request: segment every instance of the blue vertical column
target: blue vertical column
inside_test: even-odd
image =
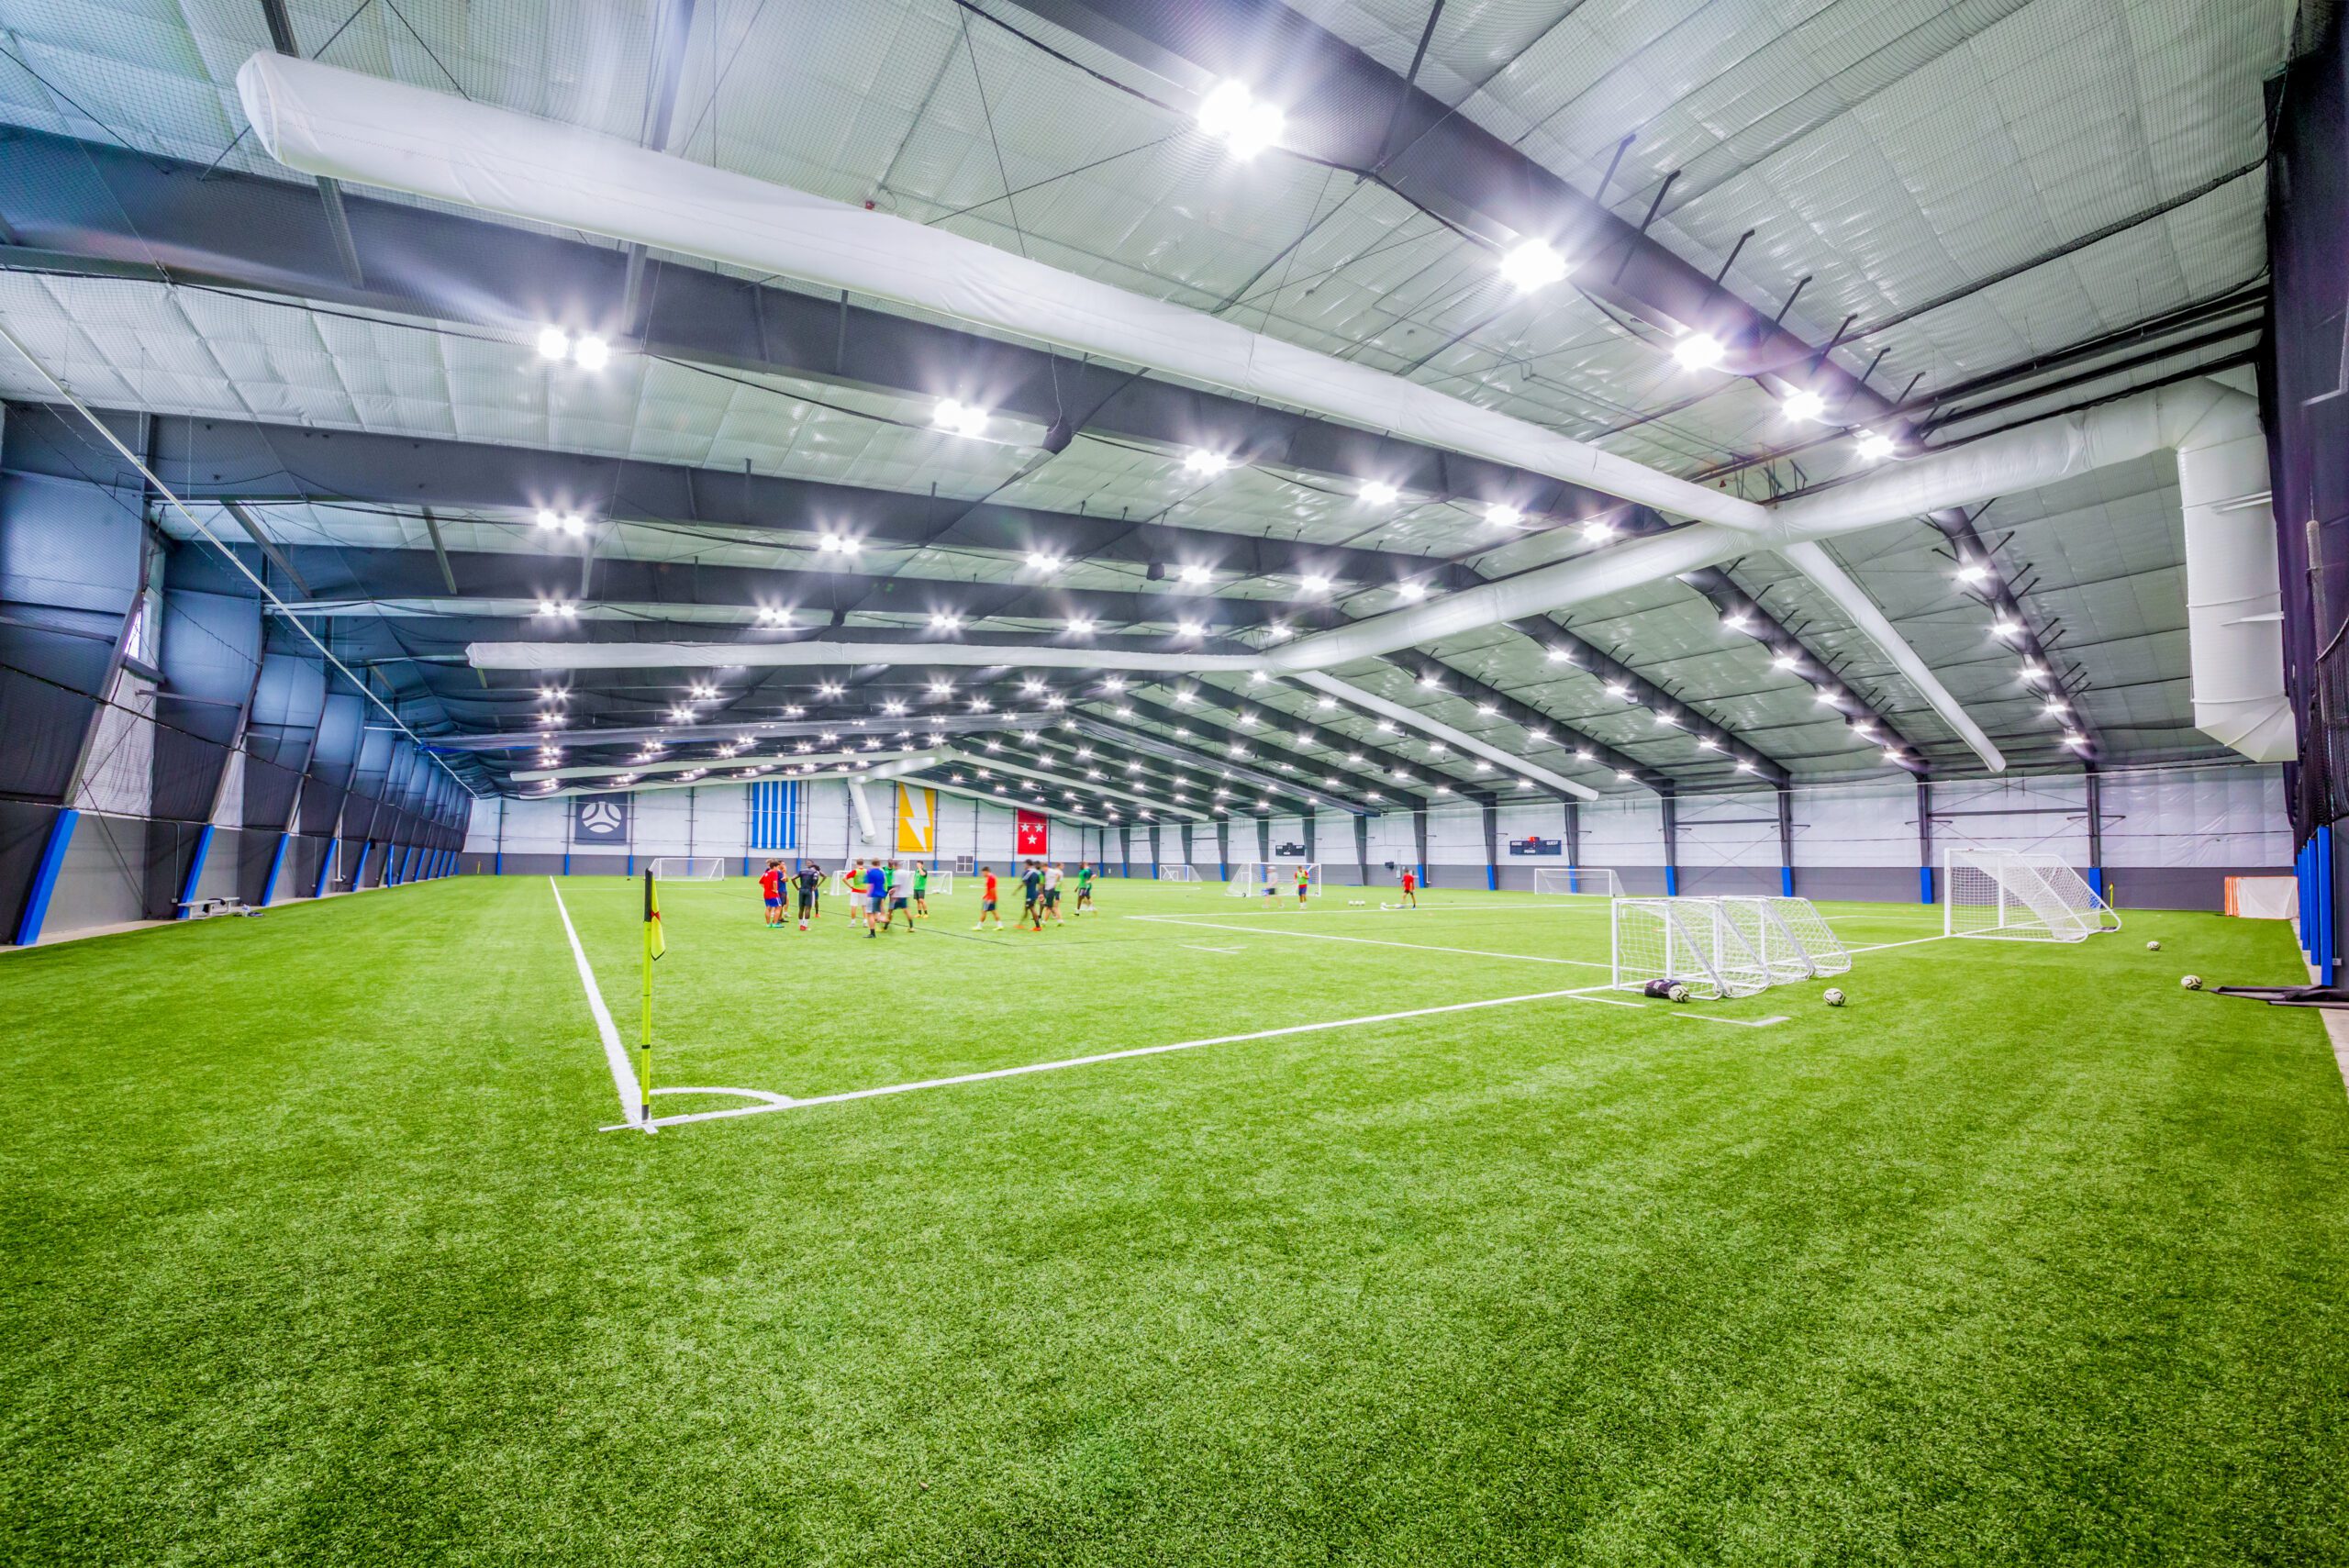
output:
[[[354,892],[363,886],[363,879],[372,845],[370,841],[362,839],[350,882]]]
[[[2318,929],[2320,944],[2316,958],[2320,984],[2333,985],[2336,964],[2336,947],[2334,929],[2334,895],[2332,828],[2329,825],[2318,829],[2314,838],[2316,849],[2316,884],[2319,909]]]
[[[188,913],[185,905],[196,896],[196,892],[206,863],[215,828],[208,823],[200,828],[179,895],[179,906],[174,911],[174,918],[186,918]]]
[[[275,886],[282,871],[287,850],[292,835],[287,833],[280,833],[262,889],[259,902],[262,906],[267,906],[273,899]]]
[[[16,945],[28,947],[37,943],[80,813],[76,809],[63,808],[54,817],[13,939]]]
[[[324,842],[318,869],[312,895],[312,898],[322,898],[328,895],[334,865],[340,843],[340,837],[330,836]]]

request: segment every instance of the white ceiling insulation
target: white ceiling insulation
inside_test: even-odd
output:
[[[1520,0],[1444,8],[1420,84],[1586,192],[1634,132],[1608,203],[1636,222],[1666,173],[1682,170],[1654,232],[1708,271],[1752,228],[1728,285],[1771,309],[1809,276],[1789,320],[1819,342],[1857,317],[1839,359],[1856,369],[1885,349],[1874,385],[1930,391],[2219,294],[2262,275],[2261,175],[2223,180],[2264,156],[2259,82],[2283,60],[2290,0],[1655,0],[1635,6]],[[834,0],[818,6],[699,0],[669,147],[689,157],[929,223],[1412,378],[1687,476],[1788,439],[1775,404],[1750,384],[1685,373],[1654,344],[1566,289],[1512,303],[1483,252],[1370,183],[1275,155],[1234,167],[1180,120],[1048,57],[945,0]],[[1377,513],[1306,476],[1242,470],[1200,486],[1170,453],[1085,439],[1019,478],[1030,452],[941,438],[906,399],[624,358],[593,383],[548,374],[527,342],[183,288],[0,272],[0,313],[93,404],[518,444],[911,491],[1468,561],[1489,573],[1527,568],[1586,547],[1570,533],[1496,539],[1467,507],[1438,503]],[[1998,500],[1979,520],[2076,677],[2083,709],[2115,758],[2208,755],[2189,719],[2176,478],[2155,461]],[[283,178],[245,133],[232,77],[268,33],[253,0],[0,0],[0,120]],[[331,63],[632,138],[644,120],[648,8],[618,0],[291,0],[301,44]],[[1798,773],[1851,773],[1876,761],[1753,639],[1727,632],[1695,591],[1664,583],[1575,611],[1567,625]],[[1965,706],[2027,767],[2063,761],[1974,602],[1954,591],[1941,537],[1920,523],[1839,542],[1834,550]],[[1724,769],[1514,633],[1496,628],[1429,651],[1653,764],[1704,779]],[[1766,556],[1731,572],[1912,739],[1954,766],[1963,748],[1822,598]],[[758,566],[807,565],[805,541],[734,539],[630,526],[598,544],[618,556]],[[1426,0],[1291,0],[1399,73],[1427,18]],[[421,547],[420,518],[340,506],[276,506],[264,521],[289,541]],[[977,551],[869,551],[864,570],[967,581],[1010,581],[1019,562]],[[1477,715],[1379,666],[1339,673],[1465,728]],[[451,550],[534,550],[523,519],[445,517]],[[1997,424],[2231,353],[2232,342],[2001,413]],[[2167,203],[2175,209],[1986,288],[1975,285]],[[1021,13],[1020,25],[1115,78],[1121,62]],[[1137,569],[1101,563],[1070,575],[1079,586],[1135,587]],[[0,359],[0,394],[36,395],[31,373]],[[1293,586],[1249,578],[1216,592],[1275,597]],[[1358,584],[1357,614],[1392,606],[1391,588]],[[1281,690],[1262,700],[1310,713],[1311,697]],[[1808,477],[1828,477],[1847,460],[1821,451]]]

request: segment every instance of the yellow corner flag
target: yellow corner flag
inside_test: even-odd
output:
[[[644,928],[641,996],[641,1022],[637,1074],[640,1091],[640,1122],[650,1129],[651,1120],[650,1100],[651,1090],[652,1005],[652,964],[665,953],[665,941],[658,903],[657,880],[650,867],[644,873]]]

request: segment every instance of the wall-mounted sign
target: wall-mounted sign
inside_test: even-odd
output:
[[[1514,856],[1559,856],[1563,854],[1563,841],[1559,840],[1529,837],[1508,840],[1508,852]]]

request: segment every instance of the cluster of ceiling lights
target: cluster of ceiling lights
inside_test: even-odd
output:
[[[1285,113],[1276,106],[1259,98],[1247,83],[1234,80],[1222,83],[1203,98],[1196,115],[1200,130],[1223,143],[1233,158],[1246,162],[1277,143],[1285,124]]]
[[[2018,669],[2020,679],[2043,695],[2042,716],[2063,726],[2061,743],[2074,751],[2084,752],[2089,748],[2088,737],[2078,728],[2070,706],[2046,668],[2032,658],[2025,658]],[[1958,582],[1969,587],[1977,587],[1992,579],[1994,573],[1986,562],[1961,556],[1954,574]],[[2022,637],[2025,628],[2003,610],[1995,610],[1989,629],[1993,637],[2003,642],[2015,642]]]
[[[536,339],[537,350],[542,359],[551,362],[569,361],[586,371],[596,372],[606,367],[611,357],[610,345],[602,337],[587,332],[573,336],[558,326],[550,325],[540,328]]]

